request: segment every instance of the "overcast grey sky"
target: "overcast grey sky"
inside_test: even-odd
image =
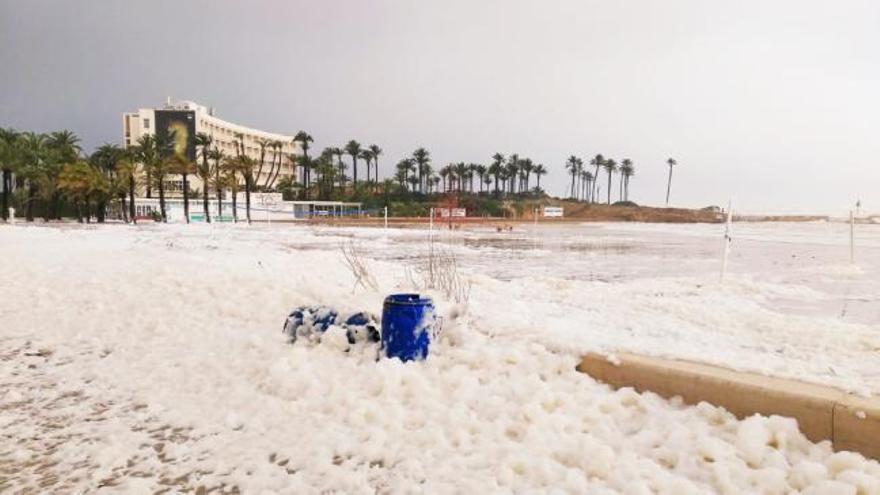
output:
[[[871,210],[880,212],[880,1],[706,1],[702,0],[558,1],[217,1],[76,1],[0,0],[0,126],[47,131],[66,127],[79,133],[87,147],[120,140],[121,112],[162,104],[166,95],[216,107],[219,118],[289,135],[303,128],[314,136],[317,149],[354,139],[384,148],[380,162],[384,174],[406,153],[421,145],[430,149],[437,167],[452,161],[487,162],[495,151],[525,155],[551,169],[546,183],[552,194],[564,194],[567,179],[562,167],[568,154],[633,159],[638,172],[631,184],[631,197],[639,203],[660,204],[664,200],[667,156],[678,159],[673,182],[673,203],[685,206],[724,204],[731,195],[741,211],[845,212],[858,197]]]

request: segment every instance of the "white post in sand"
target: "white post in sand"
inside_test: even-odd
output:
[[[732,219],[732,201],[729,201],[726,223],[723,240],[722,259],[722,266],[720,278],[721,283],[723,283],[725,278],[727,269],[731,240],[730,232]]]
[[[15,224],[15,208],[11,207],[8,208],[9,216],[9,223],[11,224]]]
[[[855,223],[854,220],[854,214],[852,210],[850,212],[850,259],[851,263],[855,263],[854,252],[854,227]]]
[[[388,208],[386,205],[384,208],[384,227],[386,231],[388,227]]]

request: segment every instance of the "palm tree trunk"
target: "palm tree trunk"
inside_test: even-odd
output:
[[[251,206],[250,197],[250,179],[247,177],[245,177],[245,189],[246,197],[245,195],[246,203],[246,219],[248,224],[252,223],[251,222],[251,217],[250,210]]]
[[[135,195],[135,182],[133,176],[129,178],[129,195],[130,199],[129,204],[129,216],[132,223],[136,224],[137,222],[136,218]]]
[[[619,200],[622,201],[624,200],[623,195],[624,174],[621,174],[620,178],[619,187]]]
[[[203,209],[205,217],[205,221],[208,223],[211,223],[211,219],[209,209],[209,199],[208,182],[207,177],[204,179],[202,198],[203,196]]]
[[[183,178],[183,193],[184,209],[184,213],[185,219],[187,224],[190,223],[189,210],[188,174],[182,174]]]
[[[222,184],[220,178],[220,165],[219,160],[215,164],[215,184],[217,203],[217,211],[218,221],[222,221],[222,195],[223,197]]]
[[[668,208],[669,204],[671,188],[672,173],[673,169],[671,164],[669,168],[668,180],[666,198],[666,205]]]
[[[237,191],[233,190],[234,191],[231,191],[232,200],[233,216],[233,223],[237,223],[238,219],[237,210]]]
[[[79,201],[75,201],[76,208],[77,218],[78,223],[83,223],[83,218],[81,208],[81,202]]]
[[[105,220],[106,202],[102,200],[96,203],[96,219],[98,223],[104,223]]]
[[[151,172],[148,167],[144,167],[147,168],[146,173],[146,198],[151,199],[152,197],[152,176]]]
[[[607,204],[611,205],[611,194],[612,174],[612,173],[610,169],[609,167],[608,174],[608,178],[607,199]]]
[[[50,201],[51,205],[51,218],[57,220],[61,220],[60,201],[60,193],[57,189],[53,193]]]
[[[357,182],[357,157],[353,153],[352,157],[353,161],[352,167],[353,165],[353,184],[356,188]]]
[[[34,200],[35,200],[36,186],[33,181],[34,180],[29,180],[28,189],[28,195],[26,213],[26,222],[34,222],[33,208]]]
[[[11,186],[10,176],[11,174],[8,169],[2,169],[2,186],[3,190],[2,195],[2,211],[0,211],[0,218],[3,218],[4,220],[8,220],[8,204],[9,206],[8,198]]]
[[[591,193],[592,198],[594,203],[600,201],[598,194],[598,187],[599,167],[599,163],[595,167],[593,183],[593,189]]]
[[[165,198],[165,194],[163,180],[160,180],[158,184],[159,191],[160,209],[161,217],[163,223],[167,223],[167,216]]]
[[[269,184],[272,177],[275,169],[275,165],[277,157],[277,152],[273,152],[272,162],[271,162],[269,170],[263,185],[264,189],[269,189]],[[257,179],[259,182],[259,177]]]

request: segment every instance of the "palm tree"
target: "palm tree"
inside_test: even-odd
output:
[[[260,149],[259,154],[259,159],[257,165],[258,167],[254,179],[255,184],[253,185],[256,187],[262,174],[262,171],[264,167],[265,160],[265,156],[268,149],[272,145],[272,140],[263,138],[259,138],[255,140]]]
[[[360,150],[359,157],[365,161],[366,171],[366,183],[370,182],[371,167],[372,157],[372,153],[369,149],[364,149]]]
[[[37,187],[45,172],[44,168],[48,152],[46,145],[46,135],[29,132],[23,132],[20,138],[22,158],[20,174],[27,184],[27,193],[26,220],[32,223],[34,219],[33,210],[33,206],[36,200]]]
[[[666,205],[668,208],[669,203],[671,188],[671,184],[673,168],[677,164],[676,160],[672,158],[668,158],[667,163],[669,168],[668,179],[666,199]]]
[[[60,193],[57,189],[57,179],[63,164],[72,163],[78,160],[82,151],[79,138],[71,131],[66,130],[49,133],[46,140],[46,146],[49,153],[44,168],[44,173],[42,178],[41,195],[49,207],[44,211],[44,217],[48,220],[50,216],[60,219]],[[104,150],[108,157],[113,158],[112,162],[118,159],[122,150],[115,146],[112,150]],[[99,221],[103,223],[106,204],[102,203],[99,207]],[[110,168],[104,168],[104,172],[113,175],[115,174],[115,165]]]
[[[87,202],[89,191],[92,184],[92,174],[91,167],[86,163],[81,161],[64,165],[59,175],[59,189],[66,198],[75,204],[77,213],[78,222],[82,223],[83,219],[81,206],[83,201]]]
[[[621,163],[620,170],[621,178],[620,193],[621,200],[628,200],[628,187],[629,179],[634,173],[634,169],[632,161],[629,159],[623,159]]]
[[[170,160],[170,170],[171,172],[182,176],[183,201],[184,209],[184,214],[186,223],[190,223],[189,208],[189,191],[188,176],[196,171],[193,165],[183,154],[175,153]]]
[[[239,171],[242,175],[245,181],[246,218],[248,224],[251,224],[251,191],[253,190],[254,182],[254,173],[255,163],[252,158],[242,155],[244,156],[239,157]]]
[[[419,186],[419,178],[415,175],[408,177],[407,182],[409,183],[411,191],[415,191]]]
[[[211,221],[209,209],[208,188],[213,175],[213,171],[209,161],[211,153],[211,147],[213,144],[213,140],[212,136],[205,133],[197,133],[194,140],[201,159],[201,164],[197,167],[196,172],[203,185],[203,209],[206,223],[210,223]]]
[[[80,140],[72,131],[66,130],[49,133],[46,139],[46,144],[48,148],[56,151],[59,155],[59,161],[63,163],[72,163],[77,160],[82,149],[79,144]]]
[[[593,175],[592,171],[586,170],[584,172],[584,180],[586,181],[585,196],[586,200],[592,203],[596,201],[596,198],[593,197],[593,192],[597,177]]]
[[[145,173],[146,196],[148,199],[152,198],[152,169],[154,164],[158,159],[156,152],[156,145],[154,136],[147,134],[140,137],[132,150],[134,158],[141,163]]]
[[[469,192],[474,193],[473,180],[475,176],[478,165],[474,163],[470,163],[467,170],[466,174],[468,181],[469,185],[468,186]]]
[[[220,180],[224,187],[229,189],[232,197],[233,221],[238,222],[237,207],[237,195],[240,189],[239,174],[244,174],[247,166],[243,156],[239,155],[234,157],[224,157],[220,168],[222,172]]]
[[[419,184],[419,191],[424,193],[423,184],[425,184],[424,179],[429,173],[427,166],[430,162],[430,153],[423,147],[418,147],[413,153],[413,159],[417,168]]]
[[[537,164],[533,170],[536,176],[537,183],[536,190],[541,190],[540,182],[542,176],[547,174],[547,171],[543,164]]]
[[[595,167],[593,174],[593,189],[591,192],[591,196],[594,202],[598,202],[598,184],[599,170],[604,164],[605,159],[602,154],[598,154],[591,160],[590,164]]]
[[[578,173],[579,163],[583,163],[580,159],[574,155],[571,155],[566,162],[565,166],[571,175],[571,198],[576,200],[577,196],[575,190],[575,185],[576,177]]]
[[[495,183],[494,186],[494,190],[496,197],[499,193],[500,176],[504,173],[504,162],[505,158],[503,154],[496,152],[492,157],[493,161],[489,168],[489,173],[493,175]]]
[[[130,150],[126,150],[117,165],[117,174],[121,181],[126,184],[129,197],[128,210],[129,208],[129,222],[137,224],[135,203],[136,185],[138,170],[137,163],[133,158]]]
[[[361,151],[361,145],[355,140],[350,140],[344,147],[345,151],[352,157],[353,179],[354,188],[357,184],[357,160],[360,155]]]
[[[306,132],[301,130],[297,132],[294,138],[294,143],[298,143],[301,147],[304,159],[301,164],[303,168],[303,177],[302,179],[305,197],[308,197],[308,193],[310,178],[308,168],[309,160],[308,151],[313,140],[313,138]]]
[[[224,182],[221,176],[223,169],[223,163],[225,159],[224,152],[215,146],[214,148],[209,151],[208,158],[214,161],[213,169],[214,177],[214,183],[217,202],[217,220],[222,222],[222,214],[223,208],[222,206]],[[207,193],[207,183],[204,187]]]
[[[488,172],[488,168],[484,165],[478,164],[474,166],[474,170],[477,175],[479,179],[480,189],[480,193],[482,193],[484,189],[484,180]]]
[[[125,187],[120,187],[121,181],[117,176],[118,164],[124,157],[125,151],[116,144],[104,144],[95,150],[89,158],[89,162],[100,172],[106,175],[109,195],[109,198],[105,198],[97,204],[97,213],[99,223],[103,223],[106,209],[106,199],[115,198],[122,200],[123,217],[127,217],[127,212],[125,212]],[[56,195],[54,191],[50,192],[47,190],[52,186],[48,186],[44,192],[44,197],[48,200],[52,200]],[[50,184],[56,181],[51,178],[47,178],[46,184]],[[76,155],[69,154],[66,158],[72,158]],[[60,167],[58,171],[60,175]]]
[[[407,173],[408,167],[404,169],[398,166],[395,175],[394,173],[393,179],[397,181],[399,188],[408,191],[407,186],[408,181],[407,180]]]
[[[585,200],[587,196],[585,192],[587,188],[587,175],[588,171],[581,166],[578,172],[578,199]]]
[[[272,149],[273,156],[270,168],[262,186],[264,190],[271,190],[273,186],[281,165],[283,143],[278,140],[273,140],[269,145]]]
[[[509,191],[512,195],[516,193],[516,180],[518,176],[519,172],[520,163],[521,161],[518,154],[511,154],[508,160],[505,171],[509,180]]]
[[[234,133],[235,142],[236,148],[236,153],[239,157],[245,155],[244,146],[244,133]]]
[[[368,148],[372,155],[373,164],[374,172],[374,181],[378,184],[378,157],[382,154],[383,150],[379,146],[375,144],[371,144]]]
[[[448,190],[447,183],[447,179],[450,174],[450,166],[446,166],[441,168],[438,172],[443,184],[443,188],[442,192],[444,192],[444,193]]]
[[[460,195],[462,192],[469,168],[467,164],[463,162],[459,162],[455,164],[453,169],[456,177],[457,183],[457,191]]]
[[[8,219],[9,197],[12,187],[12,174],[16,169],[20,158],[19,133],[11,129],[0,128],[0,169],[2,169],[2,183],[0,183],[0,188],[2,188],[2,197],[0,217],[6,220]]]
[[[611,205],[611,191],[612,177],[613,173],[617,171],[617,163],[613,159],[603,160],[603,166],[608,176],[607,202],[607,204]]]
[[[520,191],[528,192],[530,188],[530,177],[534,166],[533,162],[530,158],[526,158],[522,163],[520,167],[520,172],[523,184]]]
[[[346,165],[342,159],[343,155],[347,153],[343,148],[337,147],[333,147],[332,150],[337,159],[338,173],[337,175],[340,188],[344,190],[345,172]]]
[[[159,192],[160,210],[162,221],[167,223],[167,212],[165,200],[165,191],[164,186],[166,178],[171,171],[172,166],[171,159],[174,154],[175,131],[170,131],[163,134],[157,134],[153,140],[155,148],[155,161],[150,167],[153,179],[157,182]]]

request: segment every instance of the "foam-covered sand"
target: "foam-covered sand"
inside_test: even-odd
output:
[[[286,344],[280,328],[289,309],[302,304],[332,304],[343,310],[380,309],[384,293],[410,289],[403,266],[425,252],[423,232],[264,226],[17,227],[0,226],[0,257],[3,261],[0,313],[0,491],[91,491],[103,486],[122,493],[203,487],[252,493],[377,492],[771,493],[877,493],[880,489],[880,464],[851,453],[832,453],[829,443],[812,444],[789,419],[756,417],[741,421],[712,406],[689,407],[626,389],[614,391],[573,370],[582,352],[624,350],[697,359],[754,371],[824,383],[865,394],[880,393],[880,329],[868,310],[840,316],[837,305],[848,302],[840,287],[857,287],[861,299],[876,297],[876,248],[867,248],[855,268],[836,258],[836,243],[816,242],[813,262],[792,267],[734,257],[727,284],[718,285],[714,232],[696,227],[657,233],[657,227],[627,227],[611,238],[600,228],[513,236],[515,247],[466,241],[494,236],[466,231],[441,239],[459,258],[473,285],[467,312],[435,294],[444,322],[443,337],[426,363],[374,362],[375,347],[349,347],[341,330],[332,328],[319,345]],[[353,238],[362,246],[380,286],[380,292],[356,291],[338,248],[340,241]],[[682,251],[655,251],[639,241],[661,233]],[[789,238],[777,234],[772,257],[792,259],[780,251]],[[583,242],[631,249],[558,248]],[[757,249],[744,247],[734,253],[750,256]],[[823,310],[800,311],[804,301]]]

